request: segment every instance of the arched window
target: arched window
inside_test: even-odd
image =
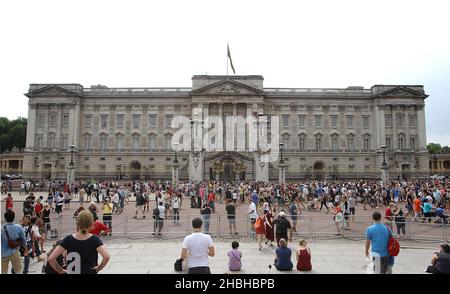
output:
[[[84,148],[87,150],[91,149],[92,145],[92,135],[88,134],[85,134],[84,137]]]
[[[332,134],[331,137],[331,150],[335,152],[339,150],[339,135],[335,134]]]
[[[323,139],[322,141],[323,136],[321,134],[317,134],[313,137],[315,137],[315,150],[317,151],[321,151],[323,147]]]
[[[347,137],[347,150],[350,151],[354,151],[355,149],[355,136],[353,134],[349,134]]]
[[[102,151],[104,151],[108,149],[108,135],[104,133],[103,132],[100,136],[99,145],[99,149]]]
[[[282,137],[283,148],[284,150],[288,150],[289,148],[289,134],[283,134]]]
[[[397,139],[397,145],[399,150],[403,150],[405,147],[405,135],[403,133],[399,133]]]
[[[133,134],[132,137],[132,149],[136,149],[134,150],[140,149],[140,135],[138,134]]]
[[[148,139],[148,149],[151,150],[156,150],[157,144],[157,135],[153,133],[151,134],[149,134]]]
[[[303,133],[298,136],[299,138],[299,151],[303,152],[306,151],[306,136],[307,138],[306,134]]]
[[[56,148],[56,134],[54,133],[50,133],[48,137],[48,147],[52,149]]]
[[[116,144],[116,149],[119,150],[123,150],[125,148],[124,141],[124,135],[120,134],[118,134],[115,136]]]
[[[365,151],[369,151],[371,146],[369,145],[371,144],[370,140],[370,136],[369,134],[365,134],[364,136],[363,134],[363,150]]]
[[[172,148],[171,144],[172,134],[168,134],[170,133],[164,135],[164,148],[167,150],[171,150]]]

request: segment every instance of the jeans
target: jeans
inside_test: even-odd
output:
[[[209,232],[210,220],[210,214],[203,214],[202,216],[204,228],[205,232],[207,233]]]
[[[180,218],[179,217],[179,208],[173,208],[173,218],[174,222],[178,222]]]

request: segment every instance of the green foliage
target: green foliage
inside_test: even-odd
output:
[[[0,152],[11,149],[14,147],[21,149],[25,148],[26,141],[27,119],[20,117],[14,120],[10,120],[4,117],[0,117],[0,142],[1,148]]]
[[[441,147],[441,145],[436,143],[429,143],[427,146],[428,152],[431,154],[436,154],[440,153],[445,154],[450,154],[450,148],[449,146],[445,146]]]

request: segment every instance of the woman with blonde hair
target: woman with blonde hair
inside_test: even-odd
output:
[[[258,216],[255,221],[254,227],[255,229],[255,233],[257,237],[258,241],[259,250],[261,251],[262,249],[262,242],[263,236],[265,239],[265,216],[262,210],[259,210],[258,212]]]
[[[94,222],[92,214],[87,210],[82,210],[77,217],[77,232],[71,235],[66,236],[50,255],[48,262],[53,269],[60,274],[70,273],[83,274],[96,274],[105,267],[111,257],[99,237],[93,235],[88,232]],[[67,269],[63,269],[55,259],[65,251],[67,251],[68,260]],[[98,252],[102,256],[102,260],[99,266],[98,262]]]

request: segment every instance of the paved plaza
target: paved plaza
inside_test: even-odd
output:
[[[192,209],[188,207],[189,202],[186,198],[181,213],[181,224],[173,224],[172,220],[166,221],[162,237],[152,237],[153,224],[150,211],[145,219],[132,220],[134,214],[134,201],[132,197],[123,214],[113,216],[113,225],[114,233],[112,237],[104,237],[103,239],[111,255],[111,260],[102,273],[157,274],[175,274],[173,263],[180,255],[181,245],[183,237],[191,232],[190,218],[199,216],[198,209]],[[363,210],[360,203],[357,208],[357,220],[350,231],[346,231],[347,237],[340,237],[334,236],[335,228],[330,215],[320,212],[302,212],[302,220],[297,227],[298,233],[294,237],[294,242],[289,244],[290,249],[296,250],[298,239],[305,238],[309,241],[312,254],[313,273],[356,274],[366,274],[368,261],[364,255],[364,247],[363,234],[370,222],[372,210]],[[240,249],[243,253],[243,269],[238,273],[255,274],[282,273],[273,268],[269,270],[268,265],[273,262],[276,247],[264,246],[263,250],[259,252],[255,239],[248,236],[246,220],[238,224],[239,236],[229,235],[223,204],[217,203],[216,219],[217,224],[212,221],[211,232],[216,250],[216,256],[210,259],[212,273],[220,274],[227,273],[227,253],[230,249],[232,240],[238,240],[240,244]],[[431,256],[441,241],[442,227],[434,224],[413,224],[415,233],[423,231],[423,241],[413,240],[401,240],[402,249],[400,254],[395,261],[394,273],[422,273],[430,261]],[[61,237],[75,232],[75,224],[72,214],[78,206],[76,198],[71,204],[71,209],[63,211],[60,228]],[[14,206],[19,216],[22,208],[22,202],[26,197],[15,192],[13,196],[15,200]],[[30,273],[40,273],[42,264],[32,260]],[[238,213],[245,215],[248,205],[241,204],[238,208]],[[52,212],[52,221],[56,226],[59,220]],[[313,217],[314,223],[310,224],[307,220]],[[310,229],[314,230],[312,236],[308,236]],[[45,193],[36,192],[37,197]],[[295,254],[292,259],[295,266]],[[431,236],[428,241],[425,235]],[[51,246],[49,241],[45,247]],[[290,273],[300,273],[294,270]]]
[[[181,242],[175,242],[125,243],[107,242],[106,245],[111,255],[111,259],[106,267],[101,273],[106,274],[177,274],[173,268],[173,264],[180,255]],[[352,243],[323,243],[317,242],[310,244],[313,269],[310,273],[319,274],[366,274],[368,262],[364,254],[364,242]],[[266,245],[260,253],[256,243],[242,242],[239,248],[243,254],[243,270],[234,273],[247,274],[283,274],[287,272],[279,272],[275,268],[269,269],[268,265],[273,262],[276,247],[272,248]],[[436,249],[432,247],[426,248],[402,248],[400,254],[396,258],[393,273],[398,274],[422,274],[431,260],[431,256]],[[230,273],[227,266],[228,261],[227,254],[231,247],[230,243],[215,242],[216,256],[210,259],[211,273],[216,274]],[[42,263],[32,262],[30,269],[32,274],[41,272]],[[289,247],[294,250],[298,245],[290,243]],[[302,274],[294,270],[288,274]],[[293,255],[292,260],[295,266],[295,256]]]

